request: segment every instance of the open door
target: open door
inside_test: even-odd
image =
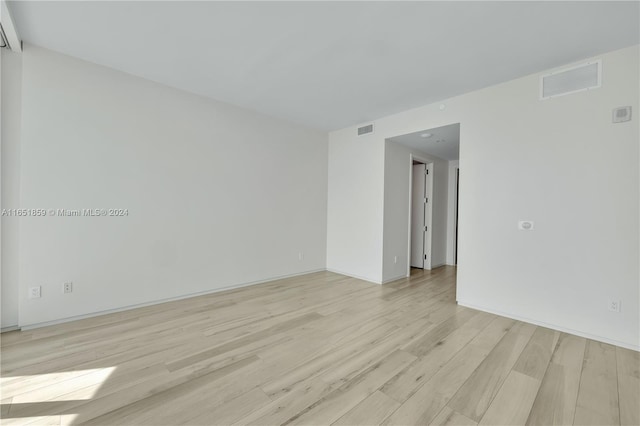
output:
[[[432,175],[430,170],[433,165],[419,164],[414,164],[412,171],[412,194],[411,249],[411,267],[426,269],[431,269],[431,214],[430,195],[432,187],[431,181]]]

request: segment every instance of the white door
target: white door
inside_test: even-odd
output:
[[[423,237],[424,245],[424,269],[431,270],[432,242],[432,212],[433,166],[433,162],[425,166],[425,180],[424,203],[424,233]]]
[[[424,205],[425,183],[425,172],[426,168],[425,164],[414,164],[412,171],[412,192],[411,237],[411,267],[420,268],[424,268]]]
[[[432,165],[418,164],[414,164],[412,171],[412,193],[411,238],[411,267],[427,269],[431,269],[431,202],[430,195],[432,188]]]

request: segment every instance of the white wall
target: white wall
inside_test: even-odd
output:
[[[406,276],[407,270],[407,264],[410,254],[408,249],[409,239],[408,231],[409,223],[409,201],[411,196],[409,183],[411,174],[411,154],[433,163],[433,192],[431,196],[432,208],[432,251],[431,264],[433,269],[445,263],[447,240],[448,161],[429,156],[400,144],[386,140],[385,146],[384,212],[383,255],[383,283]],[[397,263],[394,262],[395,256],[399,257]]]
[[[344,272],[363,275],[365,265],[378,272],[392,253],[375,249],[357,258],[351,254],[365,252],[367,247],[380,247],[383,235],[379,213],[372,208],[380,203],[380,181],[362,176],[379,176],[383,168],[384,140],[389,137],[454,123],[461,122],[458,293],[458,303],[629,347],[640,348],[639,269],[639,119],[635,111],[632,123],[611,124],[611,108],[628,105],[639,111],[638,50],[637,46],[598,56],[603,62],[603,87],[545,101],[538,100],[540,73],[447,100],[442,111],[437,103],[376,120],[376,133],[365,142],[355,137],[355,127],[330,133],[330,149],[337,153],[344,149],[359,158],[357,176],[353,178],[346,172],[345,157],[329,154],[329,171],[339,167],[343,173],[330,184],[328,234],[334,239],[329,247],[339,246],[337,239],[350,247],[346,257],[329,254],[334,264],[340,263]],[[363,227],[335,226],[336,212],[345,211],[356,188],[359,195],[351,216],[366,224],[367,241],[362,240]],[[606,308],[609,297],[622,300],[622,313],[612,313]],[[535,220],[535,230],[530,232],[517,231],[517,220]],[[392,191],[397,177],[385,172],[385,191]]]
[[[326,268],[327,162],[327,135],[306,129],[27,44],[23,54],[23,82],[21,171],[21,207],[49,209],[128,208],[128,217],[51,217],[22,219],[20,233],[20,326],[26,326],[70,317],[218,289]],[[42,299],[27,299],[27,288],[42,285]],[[73,294],[62,294],[62,283],[73,281]],[[305,259],[297,260],[302,250]]]
[[[328,184],[327,251],[327,270],[337,272],[378,283],[382,282],[382,245],[384,194],[384,140],[373,134],[357,137],[355,127],[331,133],[329,143]]]
[[[21,55],[6,49],[1,49],[1,108],[2,114],[1,139],[1,204],[3,209],[19,208],[19,198],[20,125],[21,75],[22,59]],[[19,218],[6,216],[1,218],[1,320],[0,324],[3,329],[16,326],[18,322],[18,307],[19,285],[18,268]]]

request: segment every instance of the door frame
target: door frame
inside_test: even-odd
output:
[[[414,160],[425,164],[427,168],[431,170],[431,184],[428,192],[429,192],[432,201],[426,204],[430,210],[428,227],[429,231],[428,233],[430,240],[432,236],[433,204],[432,200],[433,198],[433,165],[434,161],[424,157],[411,153],[409,156],[408,168],[409,172],[408,186],[409,190],[408,205],[408,219],[407,237],[408,235],[407,244],[407,249],[408,257],[407,255],[406,276],[410,277],[411,267],[411,249],[412,227],[412,206],[413,184],[413,164]],[[429,259],[429,265],[431,265],[431,259]],[[432,256],[430,252],[428,256]]]
[[[458,223],[459,213],[458,209],[459,201],[459,171],[460,169],[459,164],[455,168],[455,187],[454,210],[455,214],[454,219],[454,228],[453,245],[454,249],[453,256],[454,254],[453,263],[456,267],[458,263]]]

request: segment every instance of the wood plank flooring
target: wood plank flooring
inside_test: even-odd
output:
[[[636,352],[458,306],[455,302],[455,267],[442,267],[432,271],[413,270],[411,278],[380,286],[332,273],[323,272],[22,332],[12,332],[1,335],[1,424],[192,425],[367,425],[454,424],[461,425],[640,424],[640,355]]]

